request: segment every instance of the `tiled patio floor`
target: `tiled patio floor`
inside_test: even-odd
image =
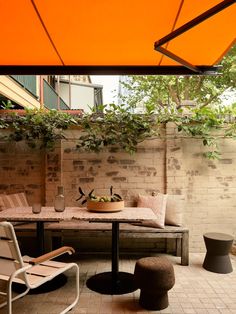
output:
[[[96,273],[110,270],[110,259],[108,258],[93,256],[79,256],[81,293],[79,303],[70,313],[97,314],[106,314],[110,313],[122,314],[133,313],[131,314],[156,313],[187,314],[198,313],[203,314],[207,313],[218,314],[218,313],[225,314],[236,313],[236,256],[231,256],[234,271],[229,274],[218,274],[206,271],[201,266],[204,258],[204,254],[190,254],[190,266],[183,266],[179,265],[179,259],[168,255],[166,256],[174,263],[176,282],[173,288],[169,293],[169,306],[166,310],[148,312],[140,307],[138,303],[139,294],[139,290],[133,293],[117,296],[112,296],[102,295],[89,290],[85,283],[87,278]],[[68,273],[69,280],[65,286],[53,292],[37,295],[28,295],[22,299],[15,302],[13,306],[13,314],[29,314],[58,313],[62,311],[69,299],[73,298],[73,273]],[[135,263],[139,256],[133,256],[128,258],[121,258],[120,265],[120,270],[124,271],[133,272]],[[6,313],[6,309],[0,309],[0,314]]]

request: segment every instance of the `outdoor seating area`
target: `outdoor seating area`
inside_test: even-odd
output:
[[[175,275],[175,284],[168,294],[169,300],[169,307],[160,311],[149,311],[142,308],[139,303],[140,290],[130,293],[122,295],[105,295],[94,292],[87,288],[86,283],[87,279],[94,274],[110,270],[110,258],[101,255],[97,256],[91,255],[85,256],[78,253],[63,261],[78,263],[80,270],[80,296],[78,305],[69,313],[88,314],[137,314],[152,313],[175,314],[236,314],[236,256],[231,256],[232,265],[234,270],[231,274],[219,274],[207,271],[202,266],[205,254],[201,253],[190,254],[190,265],[187,267],[180,266],[176,258],[168,255],[163,255],[173,264]],[[20,313],[27,314],[60,313],[61,309],[71,302],[74,297],[74,290],[75,278],[73,270],[67,273],[68,280],[67,284],[59,289],[48,293],[35,295],[28,295],[23,298],[13,302],[13,314],[18,314],[20,308]],[[121,256],[120,266],[123,271],[134,272],[135,263],[141,256],[129,256]],[[0,309],[0,314],[6,314],[6,309]]]
[[[1,4],[0,87],[0,314],[146,314],[236,314],[236,66],[235,0],[175,0],[171,1],[143,0],[47,1],[39,0],[9,1]]]
[[[236,299],[232,291],[236,292],[236,284],[229,284],[235,280],[236,256],[229,255],[233,242],[233,237],[222,233],[205,233],[201,240],[203,244],[208,239],[215,242],[213,246],[208,245],[206,254],[201,253],[189,254],[188,229],[176,226],[166,226],[162,228],[144,227],[139,224],[160,223],[152,208],[138,207],[127,207],[111,212],[98,212],[76,207],[67,207],[62,211],[56,211],[53,206],[40,207],[35,214],[35,206],[21,206],[27,204],[24,193],[2,196],[3,203],[9,207],[0,212],[0,219],[15,222],[15,229],[19,235],[29,227],[31,234],[28,238],[32,245],[34,240],[37,255],[42,257],[30,258],[26,256],[21,257],[13,227],[9,222],[0,222],[0,249],[2,266],[1,275],[1,294],[5,299],[2,304],[5,311],[8,305],[8,314],[14,313],[14,304],[19,302],[25,313],[45,313],[42,308],[37,312],[38,302],[44,300],[45,312],[50,308],[50,313],[56,312],[65,313],[72,308],[74,313],[146,313],[150,312],[175,314],[182,313],[214,313],[236,313],[234,302]],[[73,236],[74,240],[79,239],[84,232],[94,232],[96,238],[103,234],[110,239],[110,251],[105,253],[99,252],[87,255],[78,248],[74,249],[66,246],[42,255],[45,251],[49,237],[50,225],[54,226],[62,232],[63,222],[67,227],[71,224],[75,232]],[[139,254],[130,251],[129,255],[123,253],[120,249],[120,238],[124,238],[124,232],[132,233],[131,238],[140,240],[143,235],[148,245],[150,232],[176,241],[176,255],[151,252]],[[52,288],[43,288],[34,294],[29,293],[45,282],[49,282],[63,272],[66,276],[53,283]],[[26,283],[29,289],[15,297],[12,282],[22,283],[22,278]],[[148,197],[149,200],[166,199],[160,195],[160,197]],[[71,257],[61,256],[61,253],[74,253]],[[21,245],[23,246],[25,239],[21,237]],[[218,288],[218,280],[223,286]],[[93,228],[94,223],[100,228]],[[179,259],[179,252],[183,256]],[[24,299],[17,299],[23,295]],[[87,223],[87,228],[82,226]],[[75,292],[80,286],[80,291]],[[27,255],[32,253],[30,249]],[[55,261],[51,260],[58,257]]]

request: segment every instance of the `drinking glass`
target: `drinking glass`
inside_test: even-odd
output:
[[[41,207],[42,207],[40,203],[34,203],[32,207],[32,212],[35,214],[37,214],[41,212]]]

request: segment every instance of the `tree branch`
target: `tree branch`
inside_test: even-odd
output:
[[[207,102],[204,102],[206,103],[201,106],[200,105],[200,109],[201,109],[207,106],[215,99],[220,95],[218,94],[216,95],[214,95],[209,98]]]
[[[205,79],[204,76],[199,76],[198,79],[198,83],[195,88],[195,91],[198,92],[199,92],[200,88],[201,90],[201,86],[202,86]]]
[[[190,79],[188,76],[184,78],[185,82],[186,82],[186,86],[184,92],[184,98],[185,100],[189,100],[189,88],[190,80],[188,79]]]
[[[176,104],[177,109],[179,106],[180,108],[180,103],[176,92],[175,91],[170,84],[169,86],[168,84],[168,88],[167,86],[170,95],[172,99]]]

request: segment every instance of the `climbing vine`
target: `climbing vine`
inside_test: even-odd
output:
[[[6,116],[0,115],[0,130],[8,129],[9,133],[1,132],[1,138],[10,141],[26,141],[30,147],[36,147],[39,142],[41,147],[52,149],[57,139],[66,139],[65,130],[75,125],[81,127],[82,133],[77,140],[77,148],[80,150],[87,150],[96,152],[100,152],[105,147],[114,145],[123,149],[130,154],[135,153],[138,144],[145,140],[159,137],[165,139],[164,125],[169,122],[175,123],[178,133],[178,137],[188,137],[201,139],[204,146],[208,148],[204,155],[209,158],[215,159],[220,157],[220,153],[217,140],[228,137],[236,139],[236,126],[235,122],[236,110],[236,104],[229,107],[222,107],[212,108],[204,107],[199,109],[195,109],[186,114],[181,110],[170,108],[163,109],[159,114],[154,114],[151,109],[142,114],[133,113],[131,108],[124,105],[119,106],[115,105],[105,106],[100,106],[98,111],[96,111],[76,117],[66,113],[54,110],[27,110],[24,115],[11,114]]]
[[[0,115],[0,129],[8,129],[10,130],[9,134],[2,134],[0,138],[10,141],[14,141],[18,142],[24,140],[25,140],[30,147],[35,148],[38,142],[40,143],[40,148],[45,148],[49,149],[53,148],[56,140],[64,138],[64,134],[63,131],[67,129],[72,125],[76,123],[75,119],[71,115],[61,112],[54,110],[47,111],[45,110],[26,110],[25,115],[19,115],[15,113],[11,113],[6,115]]]

